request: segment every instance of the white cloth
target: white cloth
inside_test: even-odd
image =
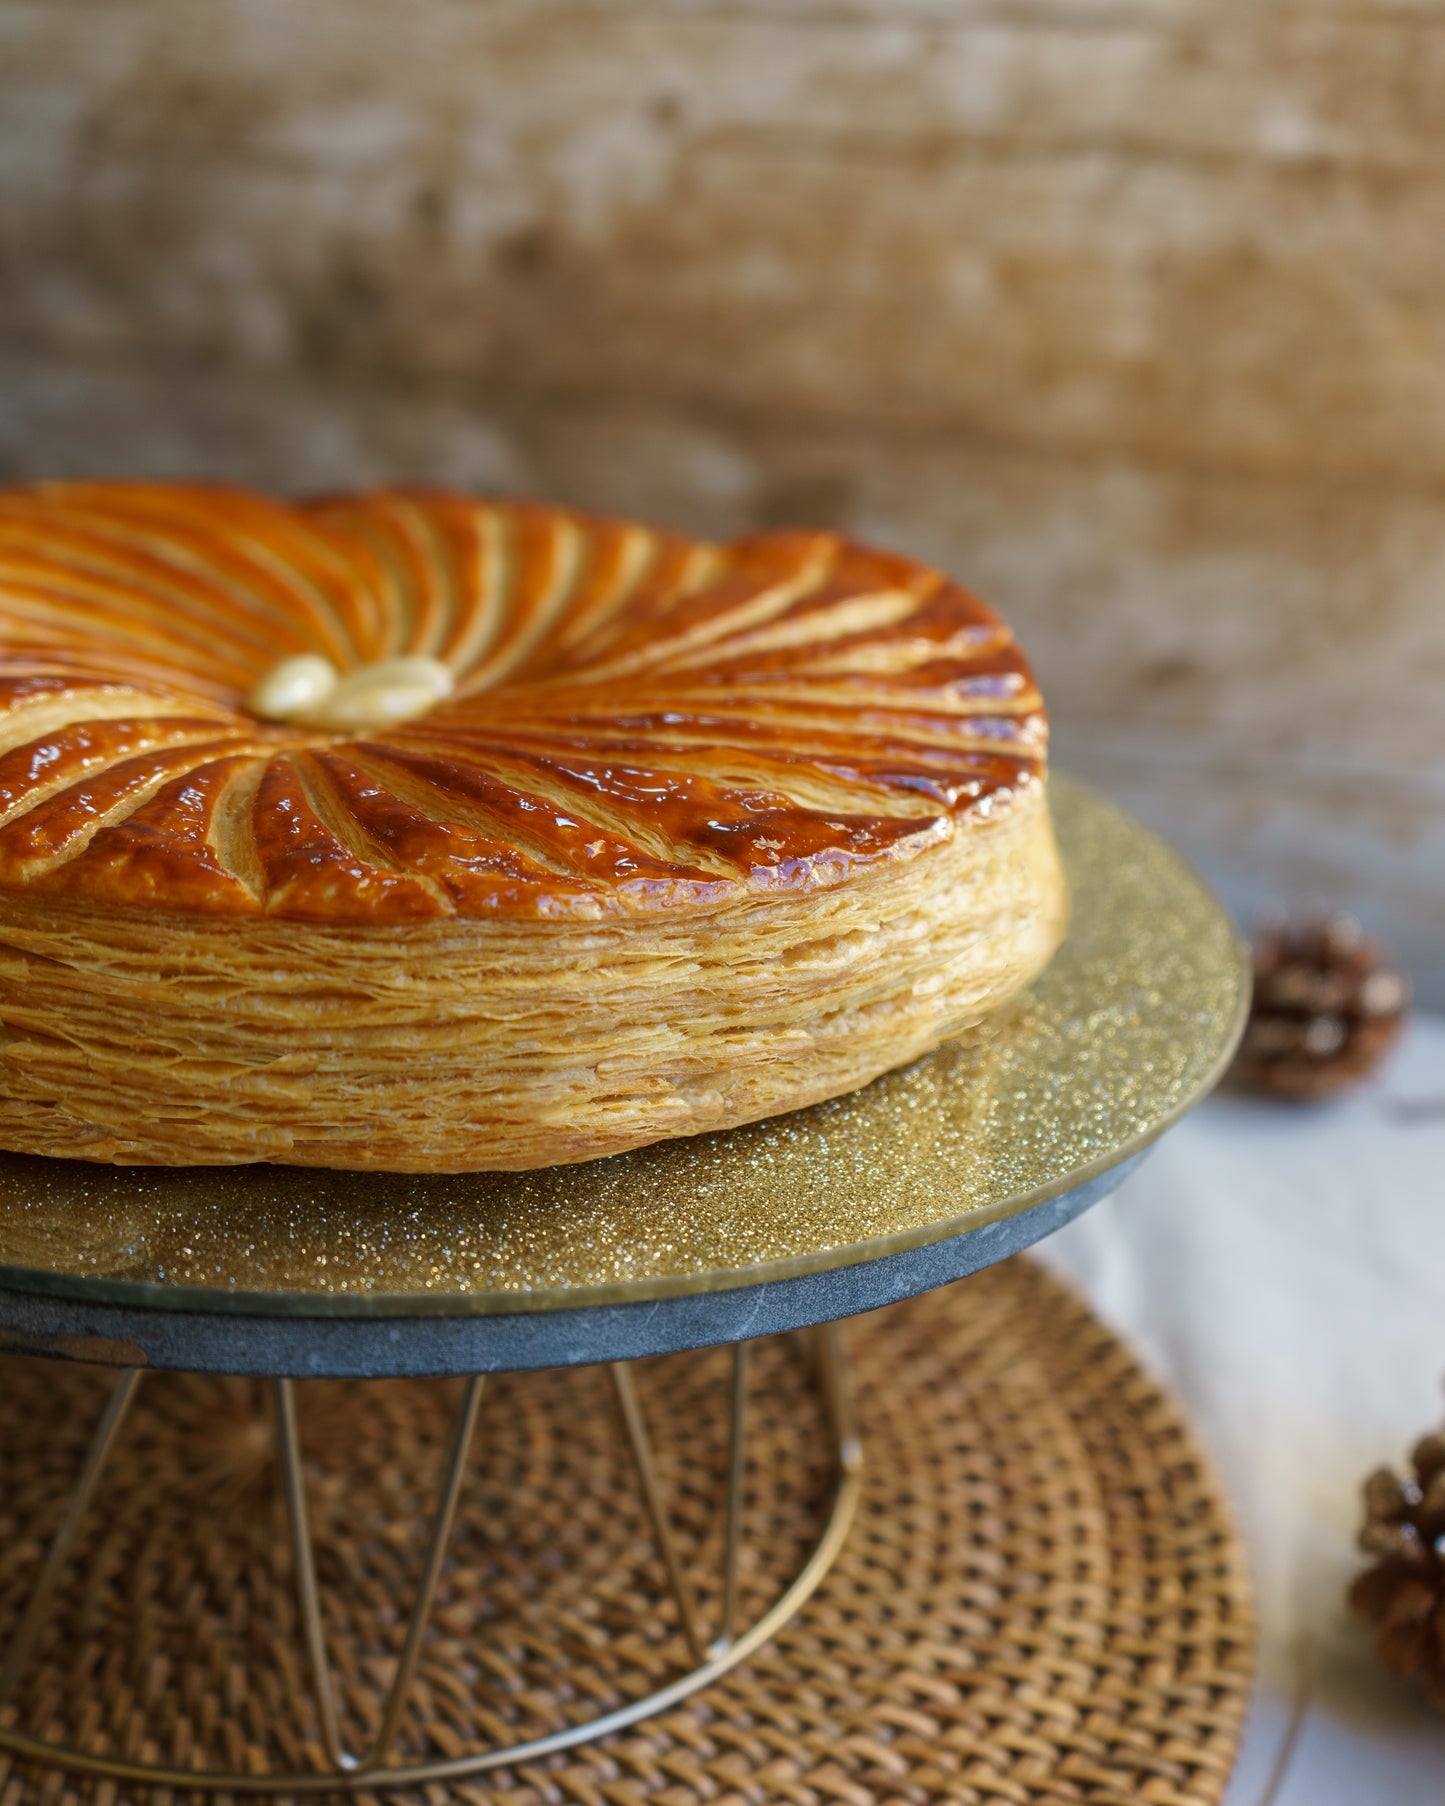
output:
[[[1298,1700],[1306,1702],[1275,1806],[1418,1806],[1445,1800],[1445,1718],[1375,1666],[1368,1633],[1343,1606],[1343,1592],[1363,1560],[1355,1551],[1362,1477],[1379,1464],[1401,1465],[1416,1436],[1445,1417],[1445,1018],[1418,1021],[1381,1082],[1347,1102],[1301,1110],[1221,1096],[1175,1129],[1128,1184],[1040,1251],[1136,1349],[1183,1403],[1231,1498],[1251,1553],[1261,1625],[1259,1688],[1228,1806],[1256,1806]]]

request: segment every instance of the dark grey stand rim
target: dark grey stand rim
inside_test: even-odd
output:
[[[0,1348],[108,1365],[259,1376],[387,1378],[525,1370],[631,1359],[738,1341],[799,1329],[877,1308],[957,1280],[1040,1242],[1117,1188],[1148,1154],[1146,1148],[1083,1183],[1011,1216],[914,1248],[811,1274],[726,1290],[619,1304],[494,1315],[398,1318],[293,1318],[128,1307],[57,1296],[0,1289]]]

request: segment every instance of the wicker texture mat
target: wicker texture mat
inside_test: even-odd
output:
[[[1241,1727],[1251,1667],[1250,1594],[1241,1550],[1180,1416],[1084,1310],[1028,1262],[1017,1262],[850,1326],[869,1478],[854,1535],[821,1592],[775,1643],[709,1691],[634,1731],[533,1766],[428,1791],[428,1798],[599,1806],[960,1802],[975,1806],[1203,1806],[1221,1799]],[[26,1730],[168,1762],[309,1767],[316,1742],[263,1396],[251,1383],[157,1375],[144,1383],[57,1611],[16,1704]],[[408,1754],[450,1753],[575,1722],[657,1685],[687,1662],[601,1374],[506,1375],[489,1385],[475,1442],[474,1469],[424,1665]],[[357,1738],[377,1716],[418,1567],[420,1526],[456,1388],[441,1382],[317,1383],[302,1389],[301,1417],[324,1603],[345,1713]],[[0,1375],[0,1648],[64,1496],[102,1397],[102,1378],[86,1370],[7,1357]],[[756,1359],[744,1597],[756,1612],[795,1569],[817,1529],[827,1486],[815,1400],[795,1348],[764,1343]],[[728,1361],[707,1352],[645,1364],[638,1383],[705,1612],[716,1613]],[[7,1766],[0,1756],[0,1806],[131,1798],[124,1788]]]

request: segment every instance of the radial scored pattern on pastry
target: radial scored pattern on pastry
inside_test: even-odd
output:
[[[820,533],[768,533],[720,547],[542,506],[396,491],[289,506],[231,490],[153,485],[58,484],[4,494],[0,507],[0,888],[63,893],[109,903],[325,920],[396,921],[443,914],[578,917],[713,904],[728,894],[825,885],[866,864],[913,854],[1040,775],[1045,721],[1029,670],[1007,628],[971,595],[928,568]],[[372,733],[332,734],[257,720],[244,701],[281,658],[317,653],[344,674],[406,655],[441,661],[454,673],[454,693],[423,718]]]

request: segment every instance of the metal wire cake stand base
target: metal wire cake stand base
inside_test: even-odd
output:
[[[0,1346],[120,1369],[0,1664],[0,1751],[81,1774],[182,1790],[287,1794],[443,1783],[537,1759],[632,1725],[704,1687],[758,1650],[814,1593],[843,1544],[858,1501],[862,1457],[839,1319],[951,1281],[1036,1242],[1114,1188],[1165,1129],[1214,1085],[1233,1051],[1248,993],[1241,950],[1221,909],[1192,873],[1130,818],[1072,785],[1055,782],[1055,808],[1075,905],[1068,943],[1008,1022],[843,1099],[764,1124],[577,1167],[457,1178],[367,1177],[288,1169],[113,1170],[0,1156]],[[246,1773],[144,1760],[26,1733],[15,1707],[89,1520],[102,1508],[106,1472],[148,1368],[265,1376],[289,1537],[301,1651],[320,1737],[311,1768]],[[460,1505],[487,1373],[604,1364],[663,1583],[656,1606],[679,1631],[687,1665],[640,1697],[544,1736],[418,1761],[399,1751]],[[295,1382],[319,1376],[466,1375],[438,1478],[420,1576],[379,1720],[357,1749],[345,1742],[317,1574]],[[786,1335],[817,1386],[831,1483],[810,1554],[762,1610],[743,1612],[738,1573],[747,1542],[748,1427],[755,1342]],[[699,1611],[696,1562],[685,1553],[630,1361],[732,1343],[719,1516],[722,1554],[711,1623]]]
[[[707,1685],[747,1658],[791,1618],[823,1580],[846,1536],[856,1508],[862,1459],[838,1327],[824,1324],[815,1334],[812,1362],[825,1399],[835,1479],[822,1533],[796,1577],[753,1623],[739,1627],[739,1558],[743,1546],[750,1342],[733,1348],[721,1613],[713,1635],[708,1636],[678,1544],[647,1426],[628,1364],[611,1363],[609,1377],[666,1583],[693,1665],[673,1681],[626,1705],[550,1735],[440,1761],[391,1762],[409,1705],[465,1480],[486,1376],[469,1376],[455,1414],[426,1534],[422,1574],[379,1725],[366,1748],[355,1752],[344,1745],[318,1585],[293,1380],[279,1377],[271,1382],[276,1448],[283,1484],[302,1636],[321,1736],[321,1763],[315,1770],[261,1774],[173,1768],[55,1744],[8,1727],[0,1733],[0,1745],[25,1758],[59,1765],[72,1771],[145,1785],[233,1792],[288,1794],[446,1782],[551,1755],[634,1724]],[[12,1698],[50,1616],[76,1540],[143,1376],[133,1368],[114,1381],[65,1512],[0,1670],[0,1708]]]

